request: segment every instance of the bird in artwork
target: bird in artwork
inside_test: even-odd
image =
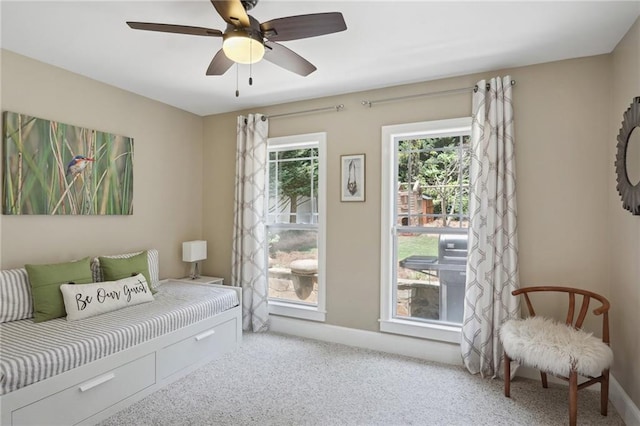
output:
[[[90,158],[80,155],[76,155],[70,162],[67,167],[67,173],[66,171],[67,176],[71,174],[75,176],[83,171],[89,163],[94,161],[94,159]]]

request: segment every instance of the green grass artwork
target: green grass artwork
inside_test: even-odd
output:
[[[133,211],[133,141],[134,139],[7,111],[3,115],[3,214],[11,215],[131,215]]]

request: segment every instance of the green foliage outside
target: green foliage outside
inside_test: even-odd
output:
[[[427,256],[438,256],[438,248],[439,236],[431,234],[420,234],[402,235],[398,235],[397,248],[398,262],[409,257],[414,255]],[[433,278],[424,273],[406,268],[398,267],[398,278],[409,279],[419,281],[429,281]]]
[[[431,256],[438,256],[438,243],[439,239],[437,235],[423,234],[418,235],[398,235],[398,261],[402,260],[412,255]]]
[[[398,182],[407,185],[400,190],[410,190],[418,182],[423,194],[432,198],[434,202],[434,214],[459,214],[466,215],[468,211],[468,203],[469,167],[470,161],[469,148],[469,136],[457,137],[411,139],[400,141],[398,153]],[[444,221],[445,227],[449,222],[449,218],[445,216]]]
[[[290,211],[289,223],[296,223],[296,215],[298,206],[309,199],[317,196],[318,178],[318,148],[278,151],[271,152],[269,158],[270,162],[269,169],[269,185],[270,199],[278,199],[280,204],[269,207],[270,213],[281,212],[289,202],[290,204]]]

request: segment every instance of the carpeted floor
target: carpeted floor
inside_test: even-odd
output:
[[[552,384],[545,391],[537,381],[515,378],[511,388],[512,399],[503,397],[503,381],[483,379],[469,374],[461,367],[444,365],[340,345],[267,333],[256,334],[246,333],[240,350],[211,363],[102,422],[101,426],[116,425],[562,425],[568,423],[568,393],[564,385]],[[609,415],[604,417],[599,414],[599,393],[583,389],[579,394],[578,425],[623,425],[621,418],[609,403]]]

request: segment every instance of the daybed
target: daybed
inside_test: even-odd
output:
[[[5,425],[94,424],[215,358],[238,347],[242,337],[241,322],[241,290],[227,286],[193,284],[182,281],[157,281],[157,250],[148,250],[149,273],[155,293],[152,301],[75,321],[59,318],[37,323],[31,318],[0,323],[0,424]],[[16,299],[18,293],[29,293],[28,275],[24,269],[0,271],[0,308],[8,310],[7,301]],[[102,281],[95,259],[92,265],[94,281]],[[21,309],[14,304],[12,316],[17,314]]]

